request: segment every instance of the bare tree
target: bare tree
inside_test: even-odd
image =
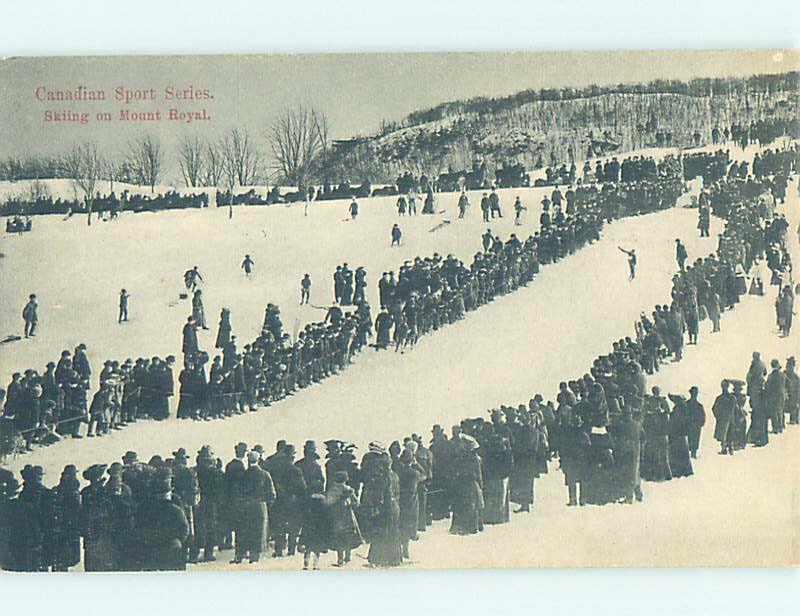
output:
[[[299,192],[306,191],[308,182],[321,151],[322,147],[319,129],[324,121],[325,137],[327,141],[327,121],[324,116],[306,108],[300,107],[296,109],[290,109],[283,112],[273,123],[270,130],[270,140],[273,154],[279,170],[288,184],[297,186]]]
[[[218,188],[222,182],[223,169],[223,154],[219,142],[206,141],[204,145],[205,161],[202,176],[202,181],[205,186],[212,186]]]
[[[261,157],[247,131],[239,128],[233,128],[220,141],[221,148],[224,158],[224,166],[228,172],[234,174],[236,183],[241,186],[253,185],[257,182],[261,164]]]
[[[73,182],[73,186],[76,192],[80,191],[83,195],[87,211],[87,225],[91,226],[91,221],[97,183],[105,174],[106,164],[95,143],[86,141],[73,146],[72,150],[65,155],[63,162],[65,171]]]
[[[200,138],[196,137],[185,137],[180,140],[178,144],[178,160],[182,175],[186,186],[195,187],[200,186],[205,169],[206,155],[206,145]]]
[[[232,206],[236,187],[255,184],[257,180],[261,163],[261,158],[253,143],[247,131],[238,128],[234,128],[220,139],[216,148],[216,153],[219,158],[219,179],[229,193],[229,218],[232,218],[233,212]]]
[[[126,178],[127,167],[125,162],[114,158],[109,157],[104,161],[103,174],[103,179],[107,179],[110,185],[109,192],[114,192],[114,182],[124,182]]]
[[[331,145],[329,132],[329,124],[327,116],[324,112],[320,112],[316,110],[312,110],[312,116],[319,143],[319,156],[320,178],[325,186],[329,186],[330,178],[329,157]]]
[[[149,185],[154,193],[154,188],[163,174],[165,165],[163,152],[158,138],[148,134],[144,134],[128,144],[128,163],[135,181],[142,185]]]

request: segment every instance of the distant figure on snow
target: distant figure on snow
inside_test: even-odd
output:
[[[357,218],[359,207],[357,201],[353,198],[349,206],[349,210],[348,210],[351,217],[351,220],[355,220]]]
[[[312,282],[309,274],[307,272],[301,281],[301,300],[300,305],[308,304],[310,299],[310,291]]]
[[[249,277],[252,272],[254,266],[254,262],[251,258],[249,254],[246,254],[241,266],[244,271],[246,276]]]
[[[461,193],[458,202],[459,214],[458,218],[462,220],[465,216],[466,211],[469,205],[469,200],[464,189]]]
[[[620,251],[626,254],[628,258],[629,274],[629,280],[634,280],[636,272],[637,260],[635,249],[628,250],[618,247]]]
[[[35,294],[29,295],[29,300],[23,309],[22,316],[25,324],[24,327],[24,333],[25,339],[36,335],[35,332],[38,322],[38,312],[37,314],[38,305]]]
[[[128,300],[130,296],[124,288],[120,291],[119,303],[119,307],[118,324],[124,321],[128,321]]]
[[[685,263],[688,257],[688,253],[685,246],[680,239],[676,239],[676,260],[679,266],[680,271],[683,272],[685,271]]]
[[[196,289],[198,281],[204,281],[199,271],[197,266],[195,266],[191,269],[186,271],[184,275],[184,279],[185,285],[188,290],[193,292]]]
[[[514,204],[515,218],[515,225],[519,226],[522,223],[520,222],[522,211],[528,209],[522,205],[521,201],[519,196],[517,196]]]
[[[394,224],[391,231],[391,246],[397,245],[399,248],[402,235],[402,232],[398,225],[399,224]]]

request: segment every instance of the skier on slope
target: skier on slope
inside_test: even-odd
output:
[[[626,254],[628,258],[629,274],[629,280],[634,280],[636,272],[637,260],[635,249],[627,250],[623,249],[622,247],[618,247],[620,251]]]

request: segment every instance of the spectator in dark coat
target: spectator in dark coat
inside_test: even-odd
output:
[[[275,541],[275,557],[282,557],[286,551],[289,556],[295,555],[298,536],[301,528],[302,514],[305,505],[306,487],[302,471],[294,464],[295,450],[294,445],[287,444],[267,463],[267,468],[274,484],[275,498],[270,510],[271,534]]]
[[[716,420],[714,434],[714,438],[720,443],[721,449],[720,454],[733,454],[731,429],[737,404],[735,397],[730,393],[728,380],[723,380],[721,384],[722,391],[716,398],[712,408],[712,412]]]
[[[640,466],[641,450],[645,435],[641,421],[633,417],[629,408],[626,404],[621,410],[621,415],[615,417],[609,430],[614,442],[614,449],[615,473],[617,477],[618,492],[625,502],[629,504],[633,502],[634,496],[639,502],[643,498],[640,479]]]
[[[80,562],[81,550],[81,504],[80,483],[77,476],[77,468],[73,465],[68,465],[63,468],[59,484],[53,489],[54,505],[54,527],[52,552],[53,560],[53,571],[66,571]]]
[[[398,477],[400,514],[399,523],[403,557],[409,559],[409,542],[418,538],[417,531],[419,510],[418,489],[419,482],[425,479],[425,472],[414,459],[411,449],[405,449],[399,457],[396,472]]]
[[[193,316],[189,316],[186,323],[183,328],[182,337],[183,335],[182,352],[186,355],[191,355],[197,352],[199,348],[198,343],[195,320]]]
[[[786,375],[782,372],[779,361],[774,358],[771,362],[771,371],[767,378],[764,391],[764,403],[771,425],[771,429],[772,433],[779,433],[783,431],[784,423],[784,414],[786,398]]]
[[[214,554],[215,547],[222,541],[220,530],[224,508],[225,474],[217,465],[209,446],[204,446],[198,453],[196,471],[200,499],[197,508],[196,522],[195,526],[197,550],[203,549],[202,561],[208,562],[217,560]]]
[[[669,446],[669,458],[671,473],[674,478],[692,476],[693,471],[688,443],[688,437],[692,421],[692,418],[685,399],[679,395],[670,394],[669,397],[673,404],[673,408],[669,418],[668,438]]]
[[[688,444],[690,452],[692,458],[696,458],[699,447],[701,430],[705,423],[706,419],[706,412],[698,397],[699,390],[696,386],[692,386],[689,391],[690,397],[686,403],[686,407],[689,414],[689,421]]]
[[[174,570],[186,570],[185,542],[189,535],[189,526],[179,499],[172,495],[172,473],[169,468],[163,467],[156,470],[157,475],[149,485],[150,494],[141,505],[136,513],[137,534],[141,541],[142,553],[141,569],[147,571]]]
[[[294,465],[301,470],[302,476],[306,486],[306,491],[308,495],[315,494],[321,494],[324,492],[325,482],[323,471],[321,466],[318,461],[320,457],[316,450],[316,443],[310,440],[305,442],[303,450],[304,456],[299,460]]]
[[[23,483],[22,490],[11,504],[11,531],[9,543],[11,570],[27,572],[47,571],[51,561],[50,546],[52,539],[54,502],[52,492],[42,484],[43,470],[40,466],[26,465],[21,472]]]

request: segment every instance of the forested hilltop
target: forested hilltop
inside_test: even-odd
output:
[[[697,79],[688,82],[659,80],[644,84],[621,84],[617,86],[530,90],[499,98],[482,97],[444,103],[429,109],[415,111],[401,121],[385,123],[376,135],[334,142],[331,165],[334,177],[389,182],[406,170],[435,177],[449,169],[469,169],[474,162],[484,162],[491,169],[518,162],[531,169],[647,147],[684,147],[721,141],[727,135],[738,140],[744,137],[766,143],[783,134],[798,135],[798,72],[744,78]]]

